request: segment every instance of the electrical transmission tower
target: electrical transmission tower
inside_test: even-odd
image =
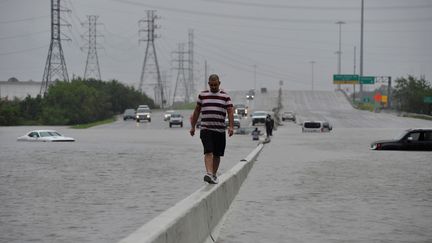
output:
[[[178,51],[173,53],[178,54],[178,59],[173,60],[178,63],[178,67],[174,69],[178,70],[173,96],[173,103],[179,102],[183,102],[185,103],[189,101],[190,93],[190,87],[189,82],[187,82],[185,74],[185,66],[184,64],[186,61],[184,57],[185,54],[188,54],[188,52],[184,51],[185,44],[181,42],[178,46]]]
[[[88,49],[87,59],[84,74],[84,80],[91,79],[101,80],[101,76],[97,52],[97,37],[101,37],[101,35],[97,35],[96,29],[98,16],[90,15],[88,18],[88,22],[81,24],[84,25],[88,25],[88,33],[84,33],[87,34],[83,36],[84,39],[88,38],[86,46],[84,48]]]
[[[156,73],[156,83],[147,83],[150,84],[155,84],[154,91],[155,103],[159,104],[163,108],[166,101],[164,95],[164,86],[161,79],[160,71],[157,58],[155,45],[154,41],[157,37],[155,34],[155,29],[159,27],[155,25],[155,20],[159,17],[155,15],[155,10],[147,10],[147,18],[139,20],[140,27],[139,33],[146,32],[148,36],[144,39],[139,39],[140,42],[143,41],[147,42],[146,50],[138,89],[142,92],[144,81],[148,79],[146,74],[152,74]],[[147,70],[147,65],[150,69],[152,66],[156,70]]]
[[[45,67],[41,85],[40,94],[43,95],[47,92],[49,86],[53,81],[60,80],[69,81],[66,65],[61,43],[62,38],[61,35],[61,26],[70,26],[70,24],[61,24],[61,12],[70,11],[70,10],[60,8],[60,0],[51,0],[51,41],[49,49]],[[63,38],[63,40],[71,40],[68,38]]]
[[[192,100],[195,98],[190,96],[195,95],[195,91],[194,72],[193,66],[194,62],[194,55],[193,50],[194,42],[193,44],[194,34],[192,29],[190,29],[188,35],[188,48],[189,46],[188,53],[188,69],[189,73],[188,78],[188,87],[189,85],[188,91],[189,91],[186,102],[194,101]]]

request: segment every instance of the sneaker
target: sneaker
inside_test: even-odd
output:
[[[217,184],[217,177],[216,179],[213,175],[207,174],[206,174],[203,179],[204,179],[204,181],[210,184]]]
[[[213,175],[212,178],[215,184],[216,184],[220,181],[218,181],[218,177],[215,175]]]

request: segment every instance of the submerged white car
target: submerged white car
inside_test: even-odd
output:
[[[76,139],[70,137],[66,137],[54,130],[35,130],[29,132],[25,135],[21,136],[17,138],[17,141],[42,142],[74,142],[75,140]]]

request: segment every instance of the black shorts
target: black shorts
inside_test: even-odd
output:
[[[210,130],[204,129],[200,131],[200,136],[203,146],[204,150],[204,154],[211,153],[215,156],[224,156],[224,152],[226,144],[226,139],[225,132],[218,132]]]

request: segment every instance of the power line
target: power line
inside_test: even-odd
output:
[[[4,21],[0,21],[0,24],[7,24],[21,22],[25,22],[37,20],[38,19],[47,18],[51,17],[49,15],[45,15],[43,16],[39,16],[27,18],[12,20]]]
[[[274,4],[268,3],[263,3],[241,2],[229,0],[202,0],[208,2],[232,5],[247,6],[252,7],[269,8],[273,8],[282,9],[280,8],[299,10],[353,10],[358,11],[358,7],[350,7],[346,6],[340,7],[341,6],[336,7],[326,6],[317,6],[295,5]],[[417,9],[432,8],[432,4],[423,4],[421,5],[411,5],[389,6],[390,5],[384,6],[380,6],[368,7],[364,9],[371,10],[384,10]]]
[[[0,53],[1,56],[15,54],[19,53],[23,53],[32,51],[48,47],[48,45],[44,45],[42,46],[31,48],[15,51],[9,52]]]
[[[22,37],[26,37],[38,34],[40,34],[45,33],[43,34],[49,33],[50,30],[45,30],[43,31],[34,32],[30,33],[24,34],[12,36],[0,37],[0,40],[13,39],[21,38]]]
[[[209,17],[214,17],[244,20],[262,21],[273,22],[299,23],[330,24],[334,23],[334,19],[295,19],[285,18],[267,17],[249,16],[245,16],[226,14],[210,12],[190,10],[191,9],[184,9],[169,7],[155,5],[138,2],[134,2],[129,0],[112,0],[127,4],[146,7],[156,9],[160,9],[173,12],[185,13],[189,14],[198,15]],[[432,17],[418,17],[420,18],[402,19],[395,19],[373,20],[369,20],[365,22],[378,24],[383,23],[408,22],[427,22],[432,21]],[[346,20],[352,23],[357,23],[361,21],[354,19],[350,20]]]

